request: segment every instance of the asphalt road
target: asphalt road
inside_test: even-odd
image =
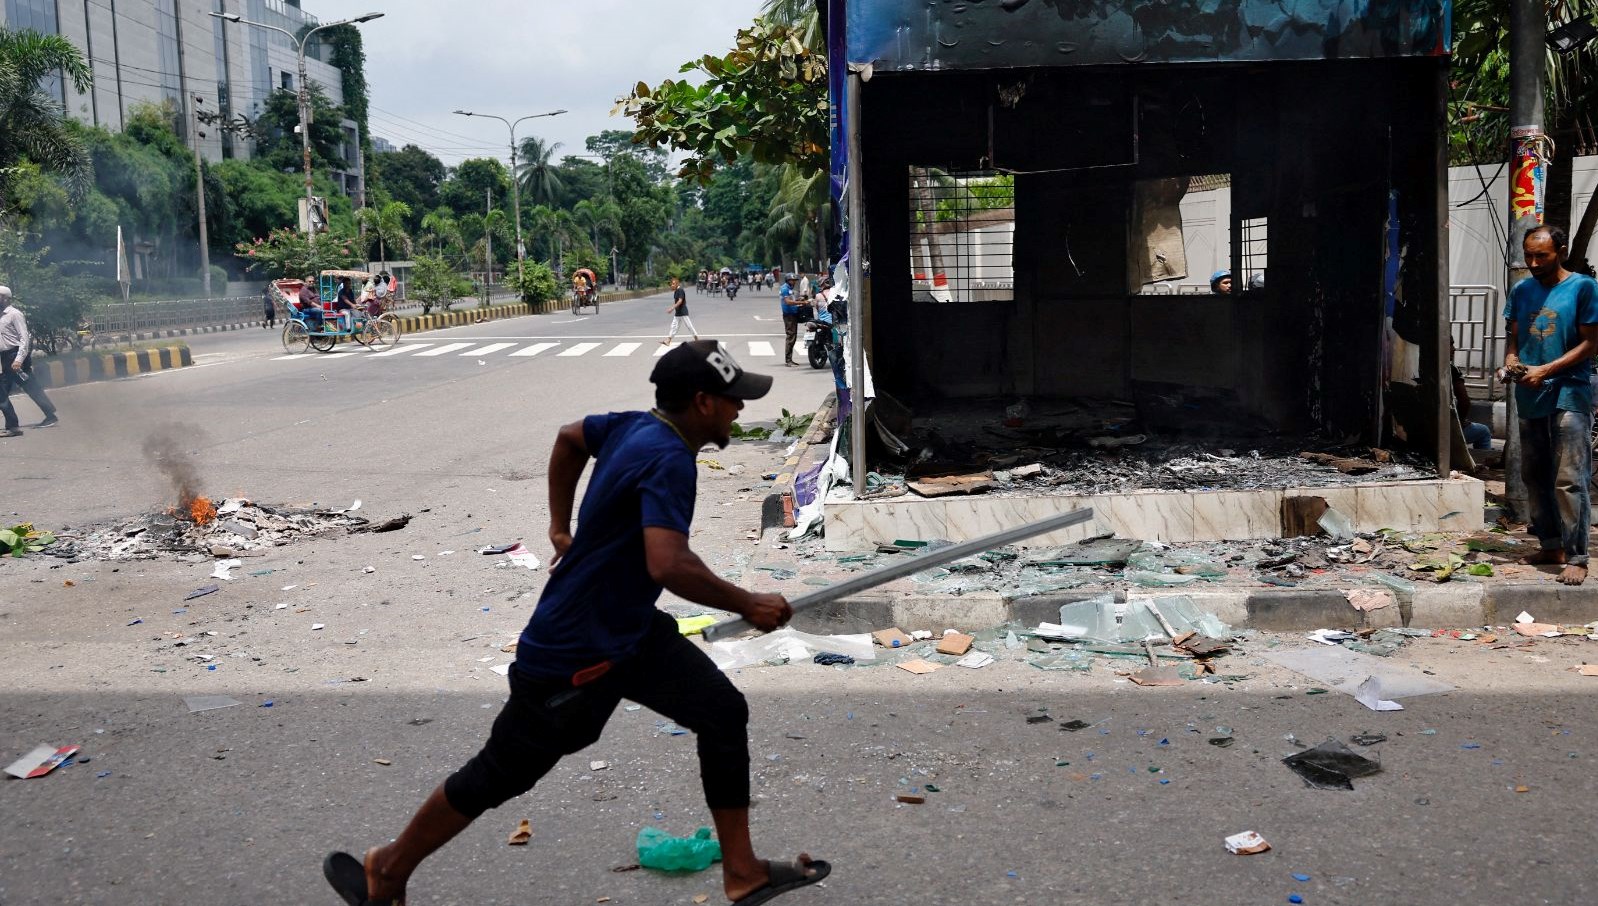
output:
[[[424,794],[477,749],[505,694],[496,667],[529,614],[545,576],[472,551],[521,537],[543,555],[543,467],[554,426],[590,411],[645,405],[664,298],[604,307],[596,318],[533,317],[412,338],[418,349],[382,359],[363,352],[288,360],[265,332],[218,335],[194,343],[200,365],[180,372],[58,391],[64,425],[0,445],[0,509],[51,527],[128,519],[168,504],[172,493],[139,452],[150,431],[163,425],[191,451],[205,490],[275,502],[363,503],[363,513],[414,513],[406,530],[383,535],[326,535],[252,557],[218,593],[185,602],[213,567],[199,558],[65,564],[47,556],[0,563],[0,764],[42,743],[82,745],[90,759],[36,780],[0,780],[0,904],[335,904],[319,873],[320,857],[332,847],[360,851],[395,834]],[[808,663],[738,671],[734,678],[751,700],[755,845],[768,858],[806,850],[836,865],[826,886],[785,896],[779,904],[1232,903],[1371,904],[1592,903],[1597,681],[1568,669],[1598,658],[1598,642],[1522,639],[1503,649],[1444,639],[1419,639],[1391,658],[1459,687],[1381,715],[1257,656],[1304,640],[1260,635],[1221,665],[1233,681],[1143,689],[1116,673],[1136,666],[1100,659],[1088,673],[1045,672],[1015,660],[918,676],[890,667],[823,668]],[[484,817],[413,879],[412,904],[640,904],[723,902],[716,871],[678,877],[633,870],[635,834],[646,824],[684,835],[706,822],[692,737],[670,735],[651,712],[619,710],[599,744],[562,764],[531,793]],[[750,568],[765,472],[782,457],[782,443],[741,443],[704,454],[693,544],[718,571],[754,586],[795,594],[805,589]],[[1310,790],[1278,761],[1306,744],[1373,731],[1389,738],[1364,750],[1383,765],[1349,791]],[[689,296],[700,327],[733,343],[776,342],[775,299],[768,295],[721,303]],[[750,408],[748,422],[815,405],[828,389],[828,374],[778,366],[776,391]],[[1247,829],[1260,832],[1275,848],[1258,856],[1230,856],[1221,839]],[[191,715],[182,699],[193,694],[232,695],[241,705]],[[523,817],[535,828],[531,846],[510,848],[503,841]],[[895,803],[895,793],[937,785],[921,806]],[[479,352],[419,355],[461,341]],[[507,354],[545,341],[560,344],[528,357]],[[1237,740],[1226,749],[1209,744],[1222,726]],[[1093,725],[1071,734],[1058,725],[1074,718]],[[734,345],[747,367],[770,364]]]
[[[486,488],[541,475],[555,429],[590,412],[649,407],[653,398],[648,376],[669,321],[666,295],[603,305],[596,315],[555,314],[506,320],[404,337],[394,353],[340,352],[288,357],[272,331],[252,329],[193,338],[194,367],[50,391],[61,412],[62,425],[0,442],[0,512],[54,526],[119,519],[173,498],[170,483],[150,466],[141,450],[150,438],[170,438],[191,454],[203,492],[213,497],[245,495],[262,501],[330,503],[356,497],[381,508],[411,511],[481,497]],[[723,339],[746,369],[777,374],[773,393],[747,406],[744,424],[768,424],[784,409],[811,412],[831,389],[831,372],[781,365],[782,330],[775,294],[741,294],[736,301],[689,292],[690,308],[703,336]],[[32,403],[18,393],[14,402],[25,425],[36,418]]]

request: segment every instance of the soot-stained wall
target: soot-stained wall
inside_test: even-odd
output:
[[[1133,397],[1140,388],[1165,385],[1222,391],[1272,429],[1381,439],[1384,245],[1389,192],[1397,191],[1405,251],[1406,317],[1421,325],[1435,317],[1436,219],[1439,60],[1399,60],[878,74],[863,89],[861,145],[870,253],[873,362],[879,387],[913,403],[982,396]],[[1140,179],[1230,173],[1234,219],[1266,217],[1269,225],[1269,272],[1265,289],[1237,296],[1134,295],[1127,278],[1134,185]],[[908,172],[911,167],[1015,172],[1015,301],[943,305],[911,301]]]

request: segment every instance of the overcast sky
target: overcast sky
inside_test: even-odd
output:
[[[509,131],[499,121],[451,115],[456,108],[510,118],[565,108],[565,115],[525,122],[517,130],[517,139],[532,134],[563,143],[556,156],[584,152],[583,139],[606,129],[631,129],[632,120],[609,114],[616,98],[641,79],[653,85],[678,75],[680,64],[709,52],[721,54],[731,48],[736,31],[750,24],[762,4],[759,0],[474,0],[443,4],[434,0],[303,0],[305,10],[325,22],[373,11],[384,11],[385,17],[360,26],[365,37],[371,133],[397,145],[418,144],[451,165],[469,157],[494,156],[508,161]]]

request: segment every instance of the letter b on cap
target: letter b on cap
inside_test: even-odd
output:
[[[716,369],[724,381],[729,384],[735,380],[741,372],[741,368],[733,358],[731,353],[722,343],[718,342],[717,347],[706,356],[706,362]]]

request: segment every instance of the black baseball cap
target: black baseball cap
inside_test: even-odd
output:
[[[712,340],[698,340],[684,343],[670,350],[656,362],[650,378],[651,382],[664,389],[700,391],[742,400],[760,399],[769,391],[773,382],[773,376],[746,372],[736,361],[723,342]]]

